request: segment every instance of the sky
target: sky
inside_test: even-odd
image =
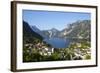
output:
[[[35,26],[41,30],[49,30],[53,28],[56,28],[57,30],[61,30],[65,28],[66,26],[67,28],[67,25],[77,21],[80,20],[90,20],[91,18],[91,14],[89,13],[84,13],[80,12],[82,13],[76,12],[67,12],[53,11],[43,11],[29,10],[23,10],[23,16],[22,16],[24,21],[28,22],[29,24],[30,25]]]

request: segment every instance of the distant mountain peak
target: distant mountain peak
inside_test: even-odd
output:
[[[56,32],[60,31],[55,28],[51,28],[53,29],[49,29],[51,30],[49,31]]]
[[[56,28],[52,28],[51,30],[58,30]]]

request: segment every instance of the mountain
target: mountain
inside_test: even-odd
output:
[[[39,41],[43,40],[43,37],[39,34],[33,31],[29,25],[26,21],[23,21],[23,35],[24,43],[32,43],[34,39],[35,40],[39,40]]]
[[[91,30],[90,20],[84,20],[82,21],[78,21],[69,25],[69,27],[64,29],[60,32],[60,36],[66,38],[82,38],[86,39],[90,38],[91,34],[90,36]]]
[[[59,31],[57,29],[53,28],[49,30],[44,30],[42,31],[44,35],[48,36],[49,38],[54,37],[58,37],[59,33]]]
[[[47,38],[47,36],[43,34],[43,32],[35,26],[31,26],[30,24],[31,29],[35,32],[42,36],[43,38]]]

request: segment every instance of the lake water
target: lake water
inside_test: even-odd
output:
[[[55,38],[51,38],[49,39],[45,39],[43,40],[52,46],[52,47],[57,48],[67,48],[69,45],[70,44],[70,40],[68,39]]]

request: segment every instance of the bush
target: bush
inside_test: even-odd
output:
[[[91,59],[91,55],[90,54],[86,54],[88,55],[85,55],[85,58],[86,60]]]

